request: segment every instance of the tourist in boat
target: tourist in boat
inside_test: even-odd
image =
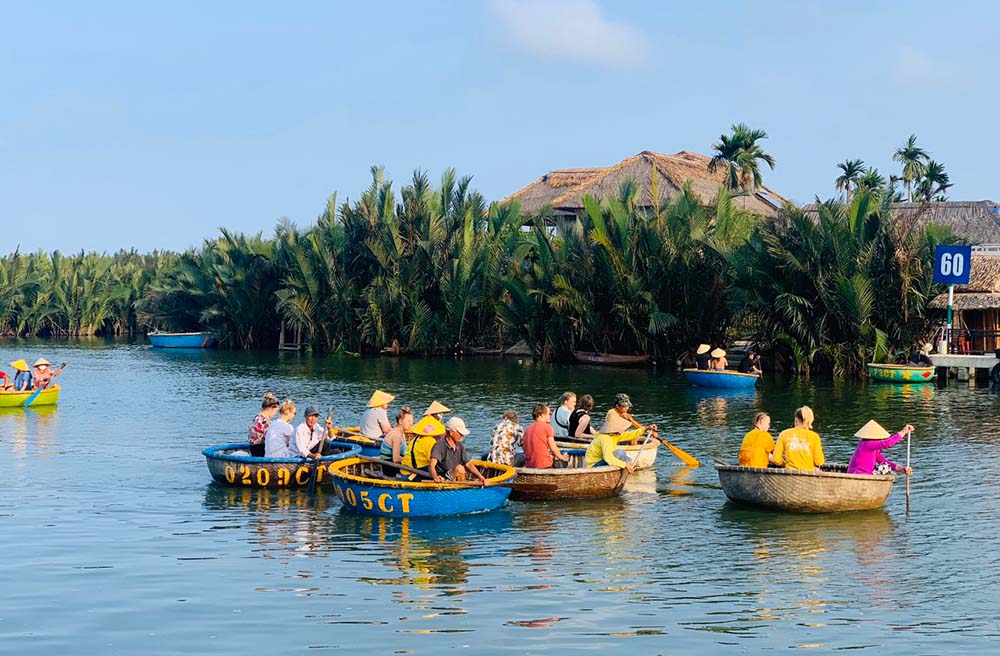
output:
[[[271,393],[266,393],[263,399],[260,412],[254,417],[250,425],[248,433],[248,441],[250,445],[250,455],[257,457],[264,457],[266,448],[265,446],[266,434],[270,426],[272,420],[277,413],[280,403],[278,399]]]
[[[524,430],[519,424],[518,414],[513,410],[507,410],[492,432],[490,449],[486,459],[491,462],[507,465],[513,465],[517,447],[522,444]]]
[[[407,449],[408,453],[404,460],[408,467],[427,470],[429,466],[431,451],[436,443],[446,432],[445,426],[433,416],[426,415],[412,427],[413,438],[409,441]],[[415,474],[408,477],[412,480],[418,478]]]
[[[523,448],[525,456],[525,467],[542,469],[555,467],[555,462],[568,463],[570,458],[561,452],[556,444],[553,430],[550,424],[551,410],[547,404],[539,403],[533,409],[534,422],[525,429],[523,439]]]
[[[570,435],[569,428],[569,423],[570,417],[575,409],[577,402],[577,397],[575,393],[567,391],[563,393],[560,399],[560,404],[552,414],[552,429],[556,437],[567,437]]]
[[[12,385],[14,391],[29,391],[33,389],[32,375],[28,366],[24,359],[20,359],[10,363],[15,371]]]
[[[470,432],[461,418],[453,416],[447,423],[445,436],[438,440],[431,451],[429,469],[434,481],[439,483],[448,480],[459,482],[465,482],[469,473],[478,479],[481,485],[485,486],[487,482],[485,477],[471,461],[463,441]]]
[[[295,457],[312,458],[320,458],[329,450],[327,437],[332,435],[332,418],[328,416],[324,427],[319,424],[319,417],[320,413],[315,407],[307,407],[304,416],[304,421],[296,429],[294,439],[291,445],[295,453]]]
[[[812,471],[816,470],[826,462],[819,435],[812,430],[814,415],[812,410],[807,405],[797,409],[794,416],[794,426],[781,432],[774,449],[773,460],[775,464],[784,466],[789,469]]]
[[[915,344],[910,349],[907,365],[911,366],[926,367],[934,366],[929,357],[932,347],[930,343],[925,343],[919,347]]]
[[[0,389],[6,390],[12,387],[12,385],[9,376],[4,372],[0,370]]]
[[[760,367],[760,355],[754,351],[750,351],[747,355],[741,362],[738,368],[738,372],[746,374],[760,374],[762,371]]]
[[[39,358],[33,365],[32,380],[33,389],[43,389],[47,388],[52,378],[59,376],[67,364],[63,362],[58,369],[51,369],[51,363],[43,358]]]
[[[898,432],[892,436],[880,425],[875,420],[869,420],[854,436],[861,439],[849,462],[847,474],[888,474],[892,472],[905,473],[908,477],[912,472],[912,468],[890,461],[882,455],[881,450],[893,446],[908,436],[915,428],[911,425],[907,424]]]
[[[654,439],[658,437],[655,424],[646,427],[636,421],[629,411],[633,407],[628,394],[621,393],[616,395],[616,405],[608,411],[604,423],[598,432],[619,435],[633,429],[643,429],[651,431]],[[639,436],[644,431],[635,431],[635,435],[631,441],[632,444],[636,444]]]
[[[433,416],[437,421],[442,422],[445,415],[453,412],[450,408],[441,403],[436,400],[434,400],[427,408],[423,416]]]
[[[754,428],[745,435],[738,456],[739,465],[746,467],[766,468],[771,460],[775,447],[775,442],[769,431],[771,422],[770,416],[764,412],[758,412],[754,418]]]
[[[387,411],[389,403],[394,400],[395,396],[379,390],[375,390],[367,405],[367,410],[362,414],[360,427],[360,431],[363,436],[373,439],[380,439],[392,430]]]
[[[291,422],[297,411],[295,404],[289,398],[278,406],[278,418],[271,421],[264,438],[264,457],[271,458],[291,458],[300,457],[293,446],[295,432]]]
[[[713,349],[710,354],[712,359],[710,360],[709,369],[719,371],[725,371],[728,365],[728,361],[726,358],[726,351],[721,348]]]
[[[593,435],[590,412],[593,408],[594,400],[591,395],[587,394],[580,398],[576,408],[572,413],[570,417],[569,428],[569,436],[576,438],[583,438],[590,439]]]
[[[709,344],[702,343],[697,348],[695,356],[696,366],[697,370],[708,370],[711,356],[708,354],[711,349]]]
[[[624,450],[620,448],[615,436],[601,433],[594,437],[586,451],[584,461],[585,467],[596,467],[609,465],[624,469],[630,473],[634,473],[634,468]]]
[[[406,435],[413,427],[413,414],[409,407],[403,406],[396,416],[396,426],[388,432],[382,442],[380,449],[380,458],[398,464],[402,462],[407,453],[407,440]]]

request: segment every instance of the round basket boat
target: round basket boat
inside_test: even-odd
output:
[[[330,468],[335,492],[349,511],[365,515],[399,517],[442,516],[489,511],[502,506],[510,494],[510,488],[494,486],[482,487],[452,483],[435,483],[431,481],[410,481],[389,477],[382,473],[382,465],[357,458],[348,458],[335,463]],[[492,484],[511,482],[516,473],[513,467],[477,460],[471,461]]]
[[[214,480],[222,484],[245,487],[280,489],[307,487],[313,465],[300,458],[265,458],[235,453],[249,450],[249,443],[234,443],[206,448],[203,452],[209,470]],[[331,479],[328,470],[335,462],[360,454],[360,446],[332,441],[335,453],[323,457],[316,466],[317,474],[317,484],[328,483]]]
[[[541,469],[520,467],[516,469],[517,475],[517,483],[531,484],[522,488],[515,488],[511,495],[513,499],[526,501],[601,498],[618,495],[622,490],[629,475],[627,470],[608,465],[595,467],[584,467],[584,451],[577,449],[566,452],[570,459],[569,466],[565,468],[551,468]]]
[[[359,446],[361,450],[359,455],[366,457],[376,458],[380,457],[381,440],[367,437],[360,434],[360,426],[352,426],[348,427],[334,427],[332,433],[337,441]]]
[[[23,391],[2,390],[0,393],[0,408],[11,407],[23,407],[25,402],[34,394],[35,390]],[[54,385],[39,392],[32,402],[30,407],[49,405],[55,405],[58,400],[60,389],[60,385]]]
[[[625,451],[629,461],[634,463],[634,467],[636,471],[653,468],[658,453],[659,441],[650,440],[645,444],[619,444],[619,448]],[[561,437],[556,439],[556,445],[561,449],[585,449],[589,444],[588,440]]]
[[[735,502],[784,511],[811,513],[820,512],[833,512],[874,509],[883,506],[891,491],[896,476],[892,474],[883,476],[875,475],[846,474],[847,466],[843,464],[830,464],[824,466],[820,472],[775,468],[756,468],[726,465],[716,465],[721,486],[729,499]]]
[[[752,388],[760,378],[758,374],[746,374],[733,371],[686,369],[682,369],[683,373],[688,382],[694,385],[702,387],[725,388]]]
[[[872,363],[867,363],[868,372],[873,381],[900,383],[926,383],[933,382],[936,377],[936,372],[934,366],[926,367]]]

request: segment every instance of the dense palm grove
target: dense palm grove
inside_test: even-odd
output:
[[[581,219],[553,225],[547,216],[524,217],[516,203],[488,205],[465,178],[448,171],[436,186],[420,171],[398,192],[380,169],[373,169],[371,186],[356,201],[339,204],[332,198],[314,224],[304,229],[283,221],[269,238],[223,232],[200,248],[183,253],[11,254],[0,259],[0,333],[11,335],[134,335],[153,328],[174,331],[211,329],[225,346],[242,349],[274,349],[280,329],[301,333],[315,351],[377,353],[387,348],[415,354],[451,354],[507,346],[522,339],[543,362],[570,358],[573,350],[651,354],[663,362],[683,357],[700,341],[725,344],[742,337],[756,342],[784,371],[857,376],[867,360],[892,356],[926,334],[930,323],[925,309],[933,293],[931,264],[934,245],[950,237],[943,229],[918,227],[890,211],[899,181],[924,201],[940,197],[950,184],[942,168],[911,141],[897,153],[904,176],[887,180],[858,160],[846,161],[836,182],[844,198],[820,203],[814,214],[790,205],[774,220],[745,213],[737,199],[761,184],[759,163],[775,164],[759,143],[767,134],[738,124],[716,144],[712,167],[725,167],[727,183],[712,206],[705,206],[688,189],[649,208],[637,206],[638,186],[627,182],[613,198],[587,199]]]

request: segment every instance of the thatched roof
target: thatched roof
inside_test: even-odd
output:
[[[575,213],[583,209],[583,196],[589,195],[599,199],[617,195],[621,184],[628,179],[634,181],[639,191],[639,207],[653,206],[652,181],[655,170],[660,200],[676,196],[688,181],[695,195],[707,204],[714,202],[720,186],[724,184],[725,172],[722,166],[714,172],[708,171],[709,157],[685,151],[672,155],[644,151],[610,167],[554,170],[502,201],[519,200],[524,214],[535,215],[548,206],[560,213]],[[774,216],[786,199],[767,187],[760,187],[753,195],[747,196],[746,209],[763,216]]]
[[[961,310],[979,310],[1000,308],[1000,293],[966,293],[960,294],[956,292],[954,295],[954,308]],[[948,301],[948,293],[942,293],[933,299],[928,306],[932,309],[946,309]]]
[[[1000,244],[1000,205],[990,200],[976,201],[939,202],[917,203],[913,202],[895,203],[891,206],[900,218],[916,218],[919,225],[934,224],[949,227],[956,236],[975,244]],[[807,214],[816,212],[816,204],[809,204],[802,207]]]
[[[1000,308],[1000,256],[992,254],[986,255],[974,252],[971,259],[970,280],[967,285],[955,285],[954,303],[956,308],[966,310]],[[928,306],[933,309],[943,309],[947,308],[948,293],[943,293],[934,298]]]

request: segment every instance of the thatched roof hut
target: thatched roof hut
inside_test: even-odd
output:
[[[639,191],[638,206],[653,207],[652,179],[656,175],[658,192],[661,200],[676,196],[686,183],[690,183],[693,193],[706,204],[713,203],[725,178],[724,166],[713,172],[708,170],[709,157],[685,151],[672,155],[644,151],[609,167],[566,169],[552,171],[502,201],[518,200],[525,215],[536,215],[548,206],[557,215],[576,215],[584,210],[583,197],[589,195],[599,199],[617,195],[622,183],[628,180],[634,181]],[[767,187],[760,187],[752,194],[745,197],[747,210],[763,216],[774,216],[787,200]]]
[[[955,285],[954,302],[954,307],[960,310],[976,310],[1000,308],[1000,256],[982,254],[974,252],[971,259],[970,280],[967,285]],[[933,309],[947,309],[948,293],[941,293],[930,302],[929,307]]]
[[[990,199],[981,201],[933,202],[911,202],[895,203],[891,206],[901,219],[915,219],[917,225],[936,224],[950,228],[956,236],[975,244],[1000,244],[1000,205]],[[807,204],[802,209],[808,214],[816,214],[816,204]]]

